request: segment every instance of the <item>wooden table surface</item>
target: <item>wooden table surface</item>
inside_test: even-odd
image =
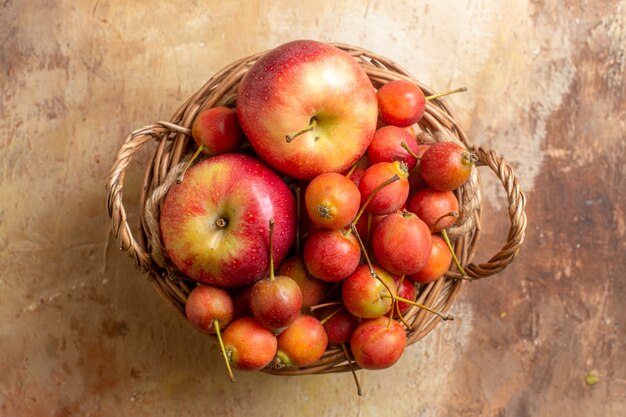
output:
[[[0,5],[0,151],[0,416],[179,416],[212,415],[233,416],[626,416],[626,216],[626,137],[625,133],[626,1],[553,0],[377,1],[178,1],[172,2],[84,0],[80,1],[7,0]],[[497,150],[515,169],[528,198],[529,229],[519,258],[500,275],[466,285],[451,311],[458,319],[442,325],[410,349],[395,367],[379,372],[360,372],[365,396],[357,398],[351,375],[289,377],[237,373],[238,383],[229,384],[216,348],[173,313],[111,239],[104,187],[114,154],[129,131],[168,117],[215,72],[234,60],[300,37],[358,45],[392,58],[436,91],[466,85],[469,92],[448,98],[473,143]],[[494,176],[483,168],[484,232],[477,260],[485,260],[507,240],[506,196]],[[124,198],[129,207],[136,203],[147,151],[128,167]],[[131,223],[138,213],[130,209]]]

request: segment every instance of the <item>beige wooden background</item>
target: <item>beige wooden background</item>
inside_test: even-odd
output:
[[[625,133],[626,1],[563,0],[291,1],[204,1],[6,0],[0,3],[0,354],[0,416],[482,416],[626,416],[626,302]],[[300,37],[349,43],[389,56],[436,90],[466,85],[469,92],[449,98],[472,141],[498,150],[515,168],[528,195],[529,231],[520,259],[499,276],[466,285],[452,311],[458,320],[446,323],[410,349],[397,366],[381,372],[360,372],[365,396],[358,398],[350,375],[283,377],[238,373],[238,382],[229,385],[216,348],[171,311],[110,237],[104,187],[113,156],[127,132],[167,117],[217,70],[234,60]],[[492,176],[484,170],[485,222],[480,261],[496,251],[506,238],[505,195]],[[124,201],[131,207],[135,201],[147,152],[130,165]],[[584,381],[590,373],[599,379],[594,386]]]

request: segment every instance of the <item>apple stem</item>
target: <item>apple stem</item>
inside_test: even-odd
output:
[[[407,329],[410,329],[411,327],[406,321],[401,311],[398,303],[396,303],[396,309],[399,319],[404,325]]]
[[[366,261],[368,267],[370,272],[370,274],[373,278],[378,280],[385,288],[390,297],[394,297],[393,293],[389,287],[378,275],[374,269],[372,263],[365,246],[358,232],[354,223],[350,225],[353,232],[359,244]],[[382,296],[386,296],[383,293]]]
[[[393,176],[377,186],[367,198],[357,214],[351,224],[351,230],[353,225],[357,225],[356,224],[362,215],[366,208],[373,198],[381,189],[390,184],[400,179],[398,173]]]
[[[413,157],[418,161],[422,160],[420,159],[422,158],[409,148],[407,143],[403,141],[401,144],[402,147],[407,151],[409,155]]]
[[[273,244],[274,224],[274,220],[270,218],[269,223],[269,259],[270,277],[270,281],[274,281],[275,279],[274,267],[273,250]]]
[[[452,255],[454,261],[457,267],[457,268],[464,278],[466,275],[466,273],[460,263],[452,246],[447,233],[445,229],[444,228],[441,232],[442,236]]]
[[[176,182],[179,184],[183,182],[184,176],[186,172],[190,167],[194,160],[197,158],[204,148],[204,145],[200,145],[196,151],[186,165],[181,173],[180,173],[176,179]]]
[[[435,94],[425,97],[425,101],[430,101],[436,99],[440,97],[445,96],[456,93],[468,91],[466,87],[461,87],[453,90],[450,90]]]
[[[459,217],[459,213],[455,211],[452,211],[445,214],[438,218],[430,229],[432,234],[434,230],[435,230],[440,221],[441,221],[447,217],[453,217],[457,218]]]
[[[343,303],[338,301],[332,301],[334,302],[329,302],[312,306],[309,309],[311,312],[318,309],[330,306],[340,305]]]
[[[230,381],[235,383],[235,378],[233,372],[231,368],[230,363],[221,335],[219,323],[218,319],[214,319],[213,322],[216,333],[219,343],[222,354],[224,358]]]
[[[297,218],[296,229],[296,243],[295,241],[296,249],[296,256],[300,256],[300,230],[301,208],[301,189],[299,186],[295,186],[294,191],[295,191],[296,207],[296,214]]]
[[[360,384],[354,368],[353,363],[351,359],[346,346],[345,343],[341,343],[340,345],[343,352],[345,356],[348,361],[351,373],[352,373],[355,383],[357,387],[357,392],[359,396],[362,396],[362,392]]]
[[[358,160],[356,163],[355,162],[345,176],[349,179],[352,174],[353,174],[357,167],[358,163]]]
[[[291,143],[295,138],[307,132],[311,131],[316,128],[317,120],[314,116],[310,120],[309,124],[304,128],[295,132],[290,133],[285,136],[286,137],[286,141],[287,143]]]
[[[320,323],[323,325],[330,319],[339,312],[342,308],[343,307],[339,307],[327,316],[320,320]]]
[[[470,166],[475,164],[479,160],[477,156],[473,153],[471,152],[464,152],[462,155],[462,163],[467,166],[469,165]]]
[[[445,314],[430,308],[424,305],[396,295],[395,296],[391,296],[383,294],[382,297],[392,298],[409,304],[414,305],[425,310],[437,315],[442,318],[443,321],[450,320],[454,320],[454,317],[450,314]]]

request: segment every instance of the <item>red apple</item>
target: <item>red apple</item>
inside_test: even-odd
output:
[[[321,280],[328,282],[335,282],[340,281],[355,271],[360,262],[361,254],[361,250],[357,240],[353,233],[348,233],[341,229],[339,230],[320,230],[313,233],[307,240],[304,246],[303,256],[306,267],[313,276]]]
[[[361,179],[366,169],[371,165],[369,159],[365,153],[354,165],[347,170],[342,173],[345,175],[358,187]]]
[[[411,199],[409,205],[409,210],[417,215],[420,219],[424,221],[432,233],[438,232],[455,224],[458,218],[459,207],[457,198],[452,191],[440,191],[430,188],[425,188],[415,193]]]
[[[340,308],[339,311],[323,322],[324,329],[328,337],[328,345],[333,346],[348,343],[353,332],[360,322],[361,319],[351,314],[344,308]],[[334,306],[324,310],[325,315],[332,314]]]
[[[184,182],[172,186],[164,201],[160,217],[161,234],[166,252],[178,269],[192,279],[204,283],[227,287],[242,286],[258,280],[267,274],[269,263],[268,249],[269,239],[269,220],[274,218],[278,231],[274,246],[274,258],[277,264],[284,260],[295,239],[296,218],[294,198],[286,184],[268,167],[251,157],[240,154],[226,154],[207,159],[196,164],[187,171]]]
[[[277,364],[280,366],[288,366],[299,367],[311,365],[321,358],[325,351],[327,346],[328,338],[320,321],[315,317],[308,315],[301,315],[282,332],[278,337]]]
[[[432,188],[443,191],[452,191],[463,185],[469,177],[471,172],[472,167],[477,160],[476,156],[467,150],[456,144],[451,142],[438,142],[433,144],[425,151],[420,163],[421,174],[426,183]]]
[[[185,305],[185,314],[190,324],[198,330],[208,333],[216,333],[216,322],[220,329],[226,328],[233,318],[234,307],[231,297],[222,289],[210,286],[202,285],[198,285],[190,292]]]
[[[413,154],[417,154],[419,151],[417,141],[405,130],[395,126],[386,126],[376,131],[368,149],[367,154],[371,163],[400,161],[405,163],[409,172],[413,169],[417,163],[417,159],[412,155],[402,146],[403,142],[410,149]]]
[[[381,162],[373,165],[368,168],[361,179],[359,186],[361,194],[361,202],[363,205],[367,203],[366,212],[376,214],[388,214],[396,211],[405,203],[409,193],[408,172],[406,165],[400,162],[396,161],[394,162]],[[399,179],[384,186],[384,188],[376,189],[395,176],[399,177]],[[373,193],[373,196],[368,203],[368,199]]]
[[[226,329],[223,334],[223,341],[226,353],[229,359],[230,364],[236,369],[248,371],[257,371],[264,368],[272,362],[277,351],[277,338],[271,331],[264,327],[255,319],[251,317],[244,317],[231,323]]]
[[[305,310],[315,305],[319,304],[329,288],[327,283],[311,276],[305,265],[305,264],[301,257],[293,256],[284,261],[277,274],[287,276],[291,278],[297,283],[300,288],[302,296],[302,309]]]
[[[377,92],[377,98],[380,118],[386,124],[401,127],[408,127],[418,122],[424,114],[426,98],[422,90],[412,82],[404,80],[393,80],[383,85]]]
[[[417,294],[415,286],[413,282],[405,277],[405,278],[401,280],[400,277],[394,276],[394,280],[398,289],[398,297],[410,300],[411,301],[415,301]],[[397,301],[397,307],[402,315],[406,314],[412,306],[412,305],[406,302],[401,301]],[[399,317],[397,311],[394,311],[394,317]]]
[[[329,229],[340,229],[349,225],[356,215],[360,206],[361,195],[358,188],[353,181],[341,174],[337,173],[325,173],[319,175],[312,180],[306,188],[305,197],[305,205],[310,219],[318,226]]]
[[[444,240],[436,234],[431,236],[432,246],[430,255],[425,266],[416,273],[408,276],[412,280],[418,283],[429,283],[440,278],[449,270],[452,259],[452,255]]]
[[[397,362],[405,350],[406,344],[406,333],[404,327],[398,322],[394,320],[389,321],[388,317],[384,316],[375,319],[364,321],[356,328],[351,337],[350,344],[355,360],[360,367],[364,369],[382,369],[390,367]]]
[[[259,156],[274,168],[290,176],[300,179],[311,179],[324,172],[343,172],[357,161],[365,152],[376,128],[378,111],[375,90],[367,74],[357,61],[347,53],[329,44],[308,40],[299,40],[284,44],[270,51],[258,59],[242,80],[237,90],[237,111],[241,125],[251,144]]]
[[[241,145],[244,139],[244,135],[238,120],[237,113],[233,110],[227,107],[213,107],[201,111],[196,117],[192,125],[192,136],[198,146],[202,146],[202,152],[210,156],[236,151]]]
[[[412,274],[424,267],[431,251],[431,233],[425,223],[414,214],[407,211],[387,215],[375,229],[372,236],[372,251],[377,262],[387,271],[393,274],[402,275]]]

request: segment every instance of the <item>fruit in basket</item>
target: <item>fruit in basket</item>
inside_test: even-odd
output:
[[[382,369],[390,367],[397,362],[405,350],[406,344],[406,332],[403,326],[395,320],[390,320],[386,315],[378,318],[362,322],[354,331],[350,340],[350,345],[355,359],[358,365],[364,369]]]
[[[415,83],[404,80],[393,80],[383,85],[377,92],[377,99],[380,118],[386,124],[401,127],[408,127],[418,122],[423,116],[425,109],[425,96],[422,90]]]
[[[443,276],[449,269],[452,261],[452,255],[444,240],[437,235],[432,235],[431,240],[432,244],[431,251],[425,266],[416,273],[408,276],[409,278],[415,282],[425,284],[436,280]]]
[[[361,318],[374,318],[379,317],[387,313],[391,309],[393,302],[393,298],[397,293],[396,285],[393,278],[390,274],[379,267],[375,266],[373,268],[378,278],[373,277],[367,265],[361,265],[347,278],[342,282],[342,300],[347,310],[352,314]]]
[[[404,211],[390,214],[385,217],[375,229],[372,235],[372,252],[378,264],[391,274],[404,275],[415,273],[425,266],[431,251],[431,232],[426,224],[414,214],[404,210]]]
[[[302,258],[298,256],[293,256],[284,261],[278,272],[279,275],[285,275],[291,278],[297,283],[300,288],[302,296],[302,309],[305,310],[315,305],[319,304],[328,290],[328,284],[325,282],[311,276]]]
[[[432,188],[443,191],[452,191],[462,186],[470,176],[472,167],[477,160],[476,156],[472,153],[458,145],[451,142],[438,142],[431,145],[424,153],[420,163],[420,173],[425,182]]]
[[[278,233],[274,240],[274,258],[277,264],[284,260],[294,242],[296,225],[295,200],[288,187],[279,176],[265,165],[251,157],[241,154],[226,154],[209,158],[196,164],[187,171],[184,182],[172,186],[165,199],[161,210],[160,221],[162,240],[167,254],[180,271],[192,279],[204,283],[227,287],[241,286],[257,281],[265,276],[269,267],[268,244],[270,219],[275,219]]]
[[[415,301],[417,294],[415,286],[413,282],[409,279],[405,277],[393,277],[396,284],[398,293],[398,297],[412,301]],[[401,301],[397,301],[396,308],[394,312],[394,317],[399,317],[398,310],[403,315],[407,313],[412,306],[413,305],[406,302]]]
[[[337,312],[331,308],[324,311],[325,315],[322,319],[323,325],[328,338],[328,345],[333,346],[348,343],[354,330],[360,323],[361,319],[349,313],[345,307],[339,307]]]
[[[391,125],[380,128],[376,131],[368,149],[367,154],[371,163],[400,161],[405,163],[410,172],[418,162],[414,155],[419,152],[419,148],[415,139],[404,129]],[[403,147],[403,144],[410,149],[408,150]]]
[[[240,82],[237,92],[237,111],[241,125],[252,146],[261,158],[274,168],[294,178],[308,180],[326,172],[341,172],[348,168],[364,154],[376,129],[378,112],[375,90],[365,71],[353,57],[333,45],[307,40],[300,40],[284,44],[268,52],[256,61]]]
[[[311,234],[307,239],[304,247],[303,254],[305,264],[310,273],[316,278],[328,282],[337,282],[342,280],[355,271],[360,262],[361,256],[361,250],[357,240],[353,233],[348,233],[342,229],[335,230],[319,230]]]
[[[288,366],[298,367],[311,365],[320,359],[326,350],[327,346],[328,338],[320,321],[315,317],[308,315],[301,315],[292,323],[278,336],[277,357],[276,363],[277,367]]]
[[[233,317],[234,308],[232,299],[227,292],[222,289],[211,286],[201,285],[197,285],[190,293],[185,305],[185,314],[189,323],[199,331],[207,333],[216,333],[216,327],[223,329],[230,323]]]
[[[198,330],[207,333],[216,334],[222,351],[231,382],[235,380],[230,366],[230,362],[221,337],[221,331],[228,326],[233,318],[234,312],[233,301],[225,290],[211,286],[201,285],[197,285],[190,293],[185,304],[185,315],[190,324]]]
[[[302,305],[302,294],[299,286],[294,280],[287,276],[283,275],[275,276],[273,257],[274,221],[270,220],[269,254],[270,260],[269,273],[269,277],[258,281],[252,286],[249,299],[250,309],[254,317],[264,326],[271,330],[275,333],[279,333],[299,316]]]
[[[306,208],[310,219],[318,226],[328,229],[340,229],[346,227],[350,223],[357,213],[360,206],[361,195],[359,190],[355,183],[345,176],[338,173],[327,173],[319,175],[312,180],[306,188],[305,197]]]
[[[272,332],[263,326],[255,319],[251,317],[243,317],[231,323],[226,329],[223,334],[223,341],[226,353],[230,364],[236,369],[248,371],[256,371],[264,368],[272,362],[277,352],[277,338]]]
[[[232,152],[236,151],[244,141],[244,135],[238,120],[237,113],[232,109],[220,106],[202,110],[196,117],[192,125],[192,136],[197,145],[201,147],[202,151],[209,156]]]
[[[416,192],[412,197],[409,204],[408,209],[424,221],[432,233],[438,232],[455,224],[458,218],[459,207],[457,198],[452,191],[441,191],[430,188],[425,188]]]
[[[408,171],[406,165],[398,161],[393,162],[380,162],[372,165],[364,172],[359,185],[359,189],[361,193],[361,201],[363,205],[367,203],[366,212],[376,214],[387,214],[392,213],[401,208],[405,203],[409,194]],[[371,199],[368,198],[372,195]]]

